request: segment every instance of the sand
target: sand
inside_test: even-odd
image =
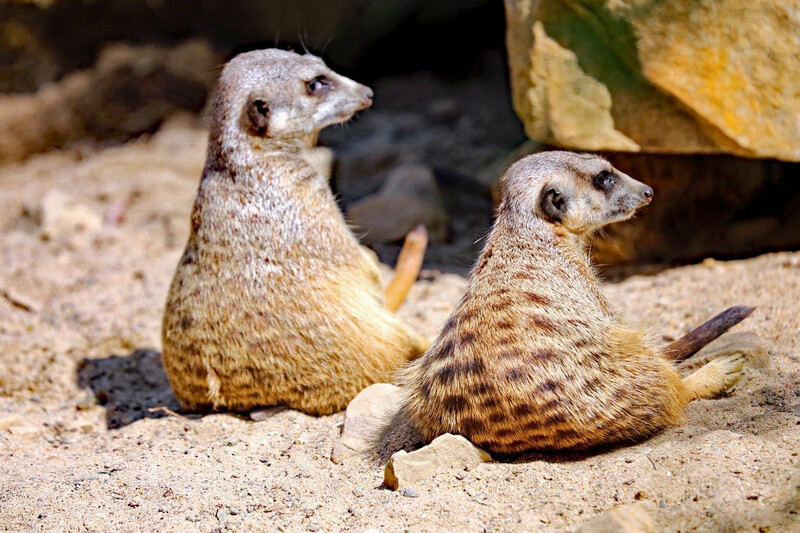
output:
[[[653,328],[670,341],[731,304],[758,305],[758,310],[735,331],[754,331],[766,345],[772,366],[753,367],[730,397],[694,402],[687,411],[686,423],[636,445],[575,456],[526,456],[514,461],[482,464],[463,475],[434,478],[415,487],[415,498],[381,488],[383,465],[370,457],[336,465],[329,460],[344,414],[315,418],[287,409],[259,423],[231,413],[189,418],[168,412],[179,409],[160,367],[160,319],[168,285],[188,233],[188,216],[204,157],[205,131],[181,119],[149,138],[106,149],[88,147],[37,156],[24,163],[0,168],[0,229],[0,523],[6,530],[111,531],[161,530],[396,531],[567,531],[615,505],[640,501],[663,531],[800,530],[800,253],[777,253],[739,261],[710,261],[608,284],[607,292],[630,322]],[[415,287],[399,314],[421,332],[433,336],[467,285],[463,276],[430,272]]]

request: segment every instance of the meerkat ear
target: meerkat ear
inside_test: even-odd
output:
[[[247,107],[247,116],[255,133],[260,136],[266,136],[268,130],[269,118],[269,109],[266,102],[263,100],[257,98],[252,100],[251,100]]]
[[[562,222],[567,213],[567,199],[557,188],[544,188],[540,200],[540,207],[547,217],[548,217],[555,222]]]

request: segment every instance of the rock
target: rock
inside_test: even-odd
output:
[[[157,128],[170,115],[181,110],[199,112],[213,86],[218,58],[209,45],[202,41],[189,41],[175,47],[110,45],[104,49],[96,65],[91,69],[73,72],[57,82],[42,86],[35,94],[0,95],[0,162],[14,161],[85,138],[100,140],[111,139],[126,139]]]
[[[738,0],[678,0],[670,2],[622,2],[614,0],[589,0],[578,5],[568,1],[507,0],[506,4],[508,49],[514,105],[531,138],[554,145],[578,149],[640,151],[656,153],[725,153],[800,162],[800,129],[795,118],[800,115],[800,95],[793,89],[800,85],[800,70],[785,68],[796,61],[800,43],[796,29],[800,21],[796,1],[766,0],[755,4]]]
[[[425,166],[408,164],[397,167],[392,171],[379,192],[352,204],[347,210],[348,220],[359,229],[365,231],[361,241],[367,244],[386,243],[399,241],[417,225],[424,224],[428,231],[430,243],[438,243],[445,240],[447,228],[447,215],[441,205],[440,194],[432,171]]]
[[[462,436],[449,434],[440,435],[428,445],[409,453],[402,450],[394,453],[386,466],[384,476],[384,484],[392,490],[396,490],[404,488],[444,472],[474,467],[483,462],[492,461],[491,455],[475,446]]]
[[[389,174],[379,193],[386,196],[395,196],[399,195],[416,197],[422,199],[431,199],[437,202],[440,202],[440,194],[432,171],[427,167],[423,165],[413,164],[404,164],[393,169]]]
[[[402,490],[402,495],[405,497],[412,498],[416,498],[419,496],[418,492],[414,489],[410,487],[407,487]]]
[[[255,409],[249,412],[249,418],[255,422],[261,422],[267,420],[271,418],[277,414],[289,408],[284,405],[279,405],[271,407]]]
[[[0,431],[8,431],[10,428],[21,425],[25,422],[20,415],[13,414],[9,415],[0,417]]]
[[[387,424],[392,418],[399,408],[401,397],[399,388],[390,384],[378,383],[370,386],[360,392],[348,405],[345,414],[345,419],[341,435],[334,447],[331,458],[333,462],[341,464],[347,458],[360,455],[371,450],[378,441]]]
[[[610,113],[612,101],[608,90],[604,85],[582,71],[575,53],[562,47],[554,40],[548,37],[541,23],[537,21],[533,26],[534,39],[531,61],[531,75],[532,85],[527,94],[532,107],[531,111],[534,116],[548,116],[550,121],[532,123],[528,133],[534,139],[545,140],[550,134],[557,144],[565,147],[595,150],[604,149],[618,151],[639,151],[639,145],[614,128],[614,120]]]
[[[632,503],[634,504],[623,505],[607,511],[583,524],[576,529],[576,533],[653,533],[657,532],[654,520],[648,513],[644,505],[640,503]]]
[[[53,239],[76,232],[92,232],[101,228],[103,221],[103,216],[86,205],[77,201],[61,191],[53,189],[42,198],[38,211],[38,215],[41,233],[44,238]]]
[[[748,359],[747,366],[761,368],[769,368],[770,360],[764,344],[756,333],[749,331],[740,332],[727,332],[704,347],[680,365],[682,370],[693,370],[718,357],[734,352],[742,352],[746,354]]]
[[[44,431],[44,427],[39,424],[35,424],[27,421],[22,417],[18,415],[9,415],[7,416],[0,417],[0,431],[6,431],[12,435],[18,437],[31,439],[36,437]]]

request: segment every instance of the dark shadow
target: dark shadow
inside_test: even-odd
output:
[[[98,359],[84,359],[80,364],[77,371],[77,382],[80,387],[91,390],[100,404],[106,409],[106,421],[108,429],[117,429],[144,418],[159,418],[180,410],[180,405],[172,391],[162,366],[160,353],[152,350],[139,349],[126,356],[111,356]]]
[[[430,244],[424,258],[423,269],[467,276],[482,249],[493,222],[493,209],[490,189],[476,179],[450,168],[434,167],[433,171],[436,182],[441,192],[443,207],[448,216],[448,239],[444,242]],[[403,242],[395,243],[380,243],[372,246],[382,263],[395,266]]]
[[[402,450],[409,452],[413,451],[427,444],[411,420],[404,407],[401,407],[383,427],[377,438],[372,444],[371,454],[377,464],[384,465],[391,457],[396,452]]]

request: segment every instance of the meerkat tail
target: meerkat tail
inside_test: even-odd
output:
[[[682,362],[696,353],[706,345],[749,316],[757,308],[745,306],[735,306],[724,311],[688,333],[664,349],[664,355],[675,362]]]
[[[386,307],[392,311],[396,311],[402,303],[411,287],[418,277],[427,246],[428,240],[428,234],[424,225],[420,224],[407,234],[395,267],[395,274],[385,291]]]

